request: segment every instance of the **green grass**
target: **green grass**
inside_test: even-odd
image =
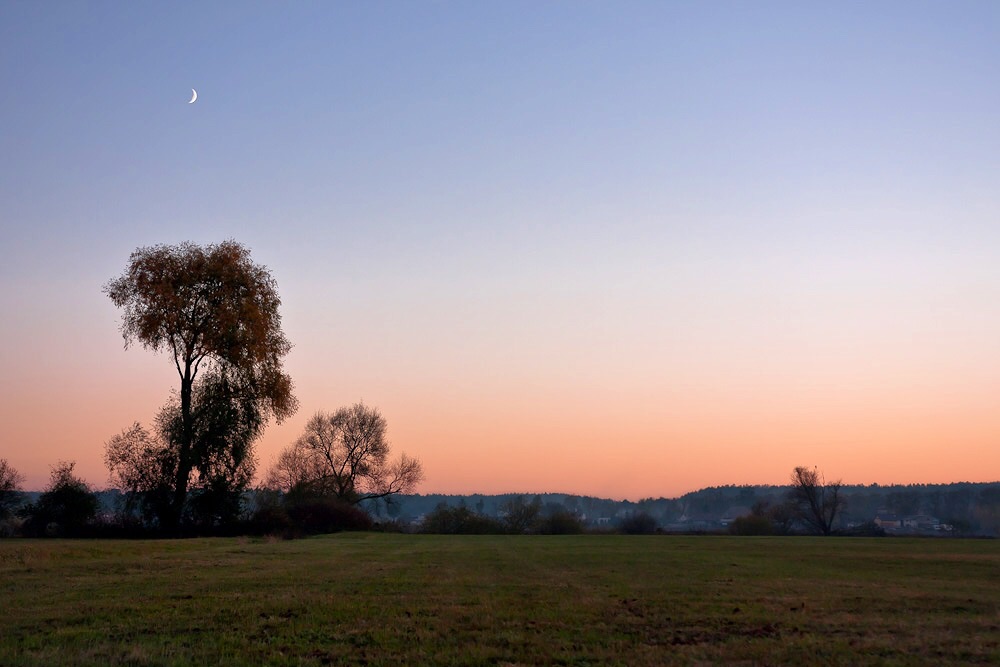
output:
[[[201,539],[177,541],[0,541],[0,665],[103,664],[354,664],[557,665],[762,664],[923,664],[1000,662],[1000,541],[892,539],[576,536],[438,536],[345,534],[292,541]]]

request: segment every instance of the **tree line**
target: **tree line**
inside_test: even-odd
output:
[[[619,503],[602,499],[567,497],[561,502],[541,495],[536,495],[529,501],[525,495],[511,494],[488,510],[484,498],[480,495],[471,508],[463,496],[453,504],[441,499],[430,511],[411,519],[415,529],[424,532],[462,534],[560,534],[590,532],[615,532],[627,534],[650,534],[669,531],[651,511],[646,503]],[[792,484],[784,493],[781,507],[787,518],[784,530],[775,530],[771,524],[772,516],[766,515],[768,526],[765,530],[758,519],[754,534],[797,533],[829,535],[834,533],[837,519],[845,504],[840,482],[827,482],[817,470],[798,466],[792,473]],[[604,511],[615,516],[590,517],[588,522],[587,511]]]
[[[650,498],[634,501],[556,493],[483,495],[397,494],[389,501],[372,498],[347,506],[320,502],[291,501],[295,494],[268,489],[271,483],[248,490],[241,497],[242,512],[235,524],[209,529],[215,531],[290,535],[358,528],[446,533],[535,534],[560,534],[581,532],[672,533],[728,532],[742,535],[817,534],[797,514],[790,502],[792,485],[732,485],[705,488],[676,498]],[[937,535],[965,536],[984,535],[1000,536],[1000,483],[959,482],[946,484],[872,485],[841,485],[838,494],[843,499],[830,534],[855,535],[879,535],[883,531],[870,520],[884,510],[900,515],[932,513],[949,525],[948,531],[929,531]],[[17,475],[6,461],[0,460],[0,535],[10,535],[16,526],[23,525],[25,509],[34,502],[44,509],[45,520],[33,524],[42,529],[58,515],[58,506],[87,507],[81,483],[68,482],[65,465],[55,467],[54,483],[61,491],[42,504],[45,494],[29,493],[16,500]],[[99,505],[105,512],[122,506],[127,496],[115,489],[98,492]],[[100,521],[68,534],[123,534],[120,526],[111,530]],[[728,524],[718,518],[732,515],[733,507],[745,510]]]
[[[520,496],[541,505],[543,515],[567,512],[579,520],[584,530],[630,532],[634,529],[629,525],[634,517],[644,517],[654,531],[674,533],[732,532],[738,534],[761,534],[810,533],[809,525],[797,519],[789,504],[792,479],[787,485],[729,485],[703,488],[674,498],[650,497],[639,500],[610,499],[569,493],[448,495],[444,494],[400,494],[390,506],[369,506],[369,511],[378,518],[406,525],[416,525],[426,521],[440,506],[460,511],[459,515],[483,517],[494,522],[503,518],[506,504]],[[843,500],[832,526],[832,534],[875,535],[879,533],[872,519],[885,513],[895,514],[899,520],[912,515],[933,515],[943,525],[940,530],[903,528],[896,531],[955,536],[1000,536],[1000,482],[988,483],[955,482],[946,484],[870,485],[841,485],[838,491]],[[498,527],[491,532],[503,532]]]

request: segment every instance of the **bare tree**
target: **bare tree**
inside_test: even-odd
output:
[[[838,515],[847,502],[840,492],[842,485],[840,480],[828,483],[817,470],[799,466],[794,469],[791,477],[792,487],[789,493],[789,500],[795,509],[796,516],[815,533],[829,536],[833,531],[833,526]]]
[[[424,478],[420,461],[403,454],[395,461],[389,461],[390,445],[386,437],[387,422],[378,410],[359,403],[332,413],[319,412],[310,419],[303,433],[292,446],[283,451],[269,473],[266,485],[285,491],[335,498],[353,504],[370,499],[379,499],[410,491]]]

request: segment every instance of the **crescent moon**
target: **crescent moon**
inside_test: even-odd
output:
[[[196,90],[192,88],[192,96],[188,103],[189,104],[193,104],[197,99],[198,95]]]

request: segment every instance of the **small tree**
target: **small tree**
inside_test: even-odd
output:
[[[37,535],[77,535],[93,520],[97,513],[98,505],[97,497],[85,482],[72,473],[76,462],[61,462],[53,467],[49,486],[40,496],[37,503],[26,508],[28,520],[24,530]]]
[[[736,535],[789,535],[797,514],[795,507],[788,501],[781,502],[772,505],[769,500],[758,500],[753,505],[749,515],[738,517],[729,525],[729,532]]]
[[[110,486],[121,491],[123,501],[120,509],[122,523],[132,523],[137,519],[146,525],[156,525],[170,513],[172,495],[172,485],[176,475],[177,458],[175,450],[158,434],[153,435],[137,422],[109,440],[105,446],[105,462],[108,469]]]
[[[506,532],[514,534],[521,534],[535,531],[542,508],[542,501],[537,497],[530,502],[526,501],[525,496],[517,496],[501,504],[499,513]]]
[[[0,459],[0,519],[10,515],[16,507],[20,504],[22,496],[21,488],[24,478],[6,459]]]
[[[789,493],[789,500],[795,510],[796,517],[814,533],[824,535],[830,535],[838,515],[847,502],[840,492],[842,485],[840,480],[828,483],[815,468],[811,470],[801,466],[795,468],[791,477],[792,487]]]
[[[387,422],[378,410],[359,403],[331,414],[319,412],[310,419],[303,433],[292,446],[283,451],[268,475],[267,485],[297,496],[330,497],[353,504],[372,499],[387,499],[396,494],[409,492],[423,479],[421,463],[403,453],[394,463],[389,460],[390,445],[386,437]]]

